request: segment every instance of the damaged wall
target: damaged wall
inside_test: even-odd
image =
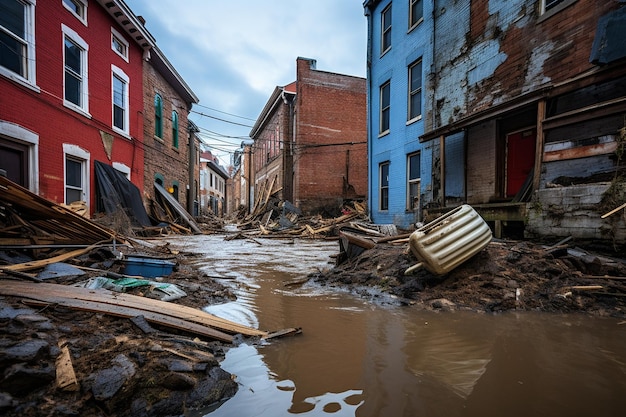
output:
[[[525,233],[527,237],[543,237],[547,236],[566,237],[570,236],[580,239],[592,239],[607,240],[622,244],[626,241],[626,210],[624,209],[604,219],[601,217],[618,206],[615,201],[626,201],[626,183],[622,182],[613,185],[609,182],[601,183],[573,185],[565,187],[554,185],[548,188],[537,191],[535,202],[529,205],[528,218]]]
[[[432,108],[425,130],[434,130],[492,106],[500,104],[525,94],[537,91],[546,86],[575,76],[590,68],[589,57],[590,49],[580,45],[591,45],[597,20],[614,7],[613,2],[593,2],[593,8],[585,1],[574,2],[550,19],[539,14],[539,0],[483,0],[475,1],[437,0],[435,4],[434,67],[429,77],[434,92],[430,93]]]

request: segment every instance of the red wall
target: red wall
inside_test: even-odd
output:
[[[38,1],[35,12],[36,72],[36,82],[40,93],[0,76],[0,120],[17,124],[39,134],[39,195],[57,202],[64,202],[64,160],[63,143],[76,145],[90,153],[90,204],[92,211],[95,204],[95,191],[93,165],[96,160],[111,164],[116,161],[131,168],[131,181],[143,189],[142,51],[128,36],[124,37],[129,43],[129,63],[125,61],[111,49],[111,26],[123,35],[125,33],[97,2],[89,2],[86,26],[68,11],[60,1]],[[88,60],[89,117],[65,107],[63,103],[63,40],[62,23],[72,29],[89,45]],[[129,78],[129,125],[131,138],[126,138],[112,130],[111,63],[121,68]],[[110,160],[105,151],[101,131],[114,137]]]

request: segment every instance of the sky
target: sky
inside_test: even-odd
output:
[[[366,74],[367,21],[364,15],[363,0],[173,0],[124,0],[135,15],[145,17],[147,30],[155,37],[158,46],[199,99],[199,103],[194,105],[189,117],[201,130],[201,136],[213,154],[219,157],[224,167],[230,164],[230,156],[248,136],[256,120],[276,86],[285,86],[296,79],[296,58],[301,57],[315,59],[317,70],[362,77]]]

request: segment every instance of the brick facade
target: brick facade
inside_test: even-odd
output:
[[[186,102],[179,93],[156,67],[152,61],[145,61],[144,66],[144,126],[145,156],[144,173],[145,179],[144,198],[154,198],[154,181],[162,182],[162,186],[171,193],[183,207],[187,208],[188,189],[194,189],[194,185],[189,182],[190,163],[188,123],[188,113],[191,107],[191,103]],[[157,94],[162,98],[161,122],[162,126],[161,138],[155,134],[155,98]],[[178,118],[177,128],[178,134],[178,143],[176,147],[174,136],[174,129],[173,112],[177,112]],[[144,202],[148,207],[148,201]]]
[[[296,82],[275,90],[250,135],[255,141],[254,146],[255,198],[259,198],[265,184],[275,183],[274,189],[279,190],[278,197],[293,203],[306,213],[337,213],[343,202],[348,199],[363,199],[367,196],[366,97],[365,79],[315,70],[315,60],[297,58]]]
[[[81,172],[76,197],[87,202],[91,215],[96,207],[96,189],[94,177],[94,162],[99,161],[117,168],[126,173],[141,190],[143,183],[142,86],[142,59],[144,48],[149,47],[149,34],[140,32],[143,40],[139,42],[126,30],[139,23],[134,15],[122,16],[130,21],[127,27],[120,25],[112,15],[115,3],[109,9],[94,1],[86,2],[86,24],[65,7],[61,1],[41,1],[34,3],[25,1],[26,14],[34,16],[34,37],[28,47],[34,50],[33,59],[28,61],[28,75],[22,77],[5,67],[0,67],[0,169],[5,169],[9,178],[17,181],[44,197],[58,203],[66,203],[66,162],[69,157],[80,165]],[[83,54],[80,62],[83,78],[82,111],[64,104],[64,39],[67,35],[80,44]],[[125,75],[128,88],[126,134],[113,128],[112,73],[114,68]],[[113,30],[127,42],[127,61],[112,49],[112,34]]]

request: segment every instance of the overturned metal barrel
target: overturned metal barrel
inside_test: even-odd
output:
[[[442,275],[449,272],[476,254],[491,241],[492,233],[489,227],[480,215],[470,205],[462,205],[418,229],[409,236],[409,247],[414,256],[418,259],[419,263],[407,269],[404,274],[409,274],[422,266],[433,274]]]

